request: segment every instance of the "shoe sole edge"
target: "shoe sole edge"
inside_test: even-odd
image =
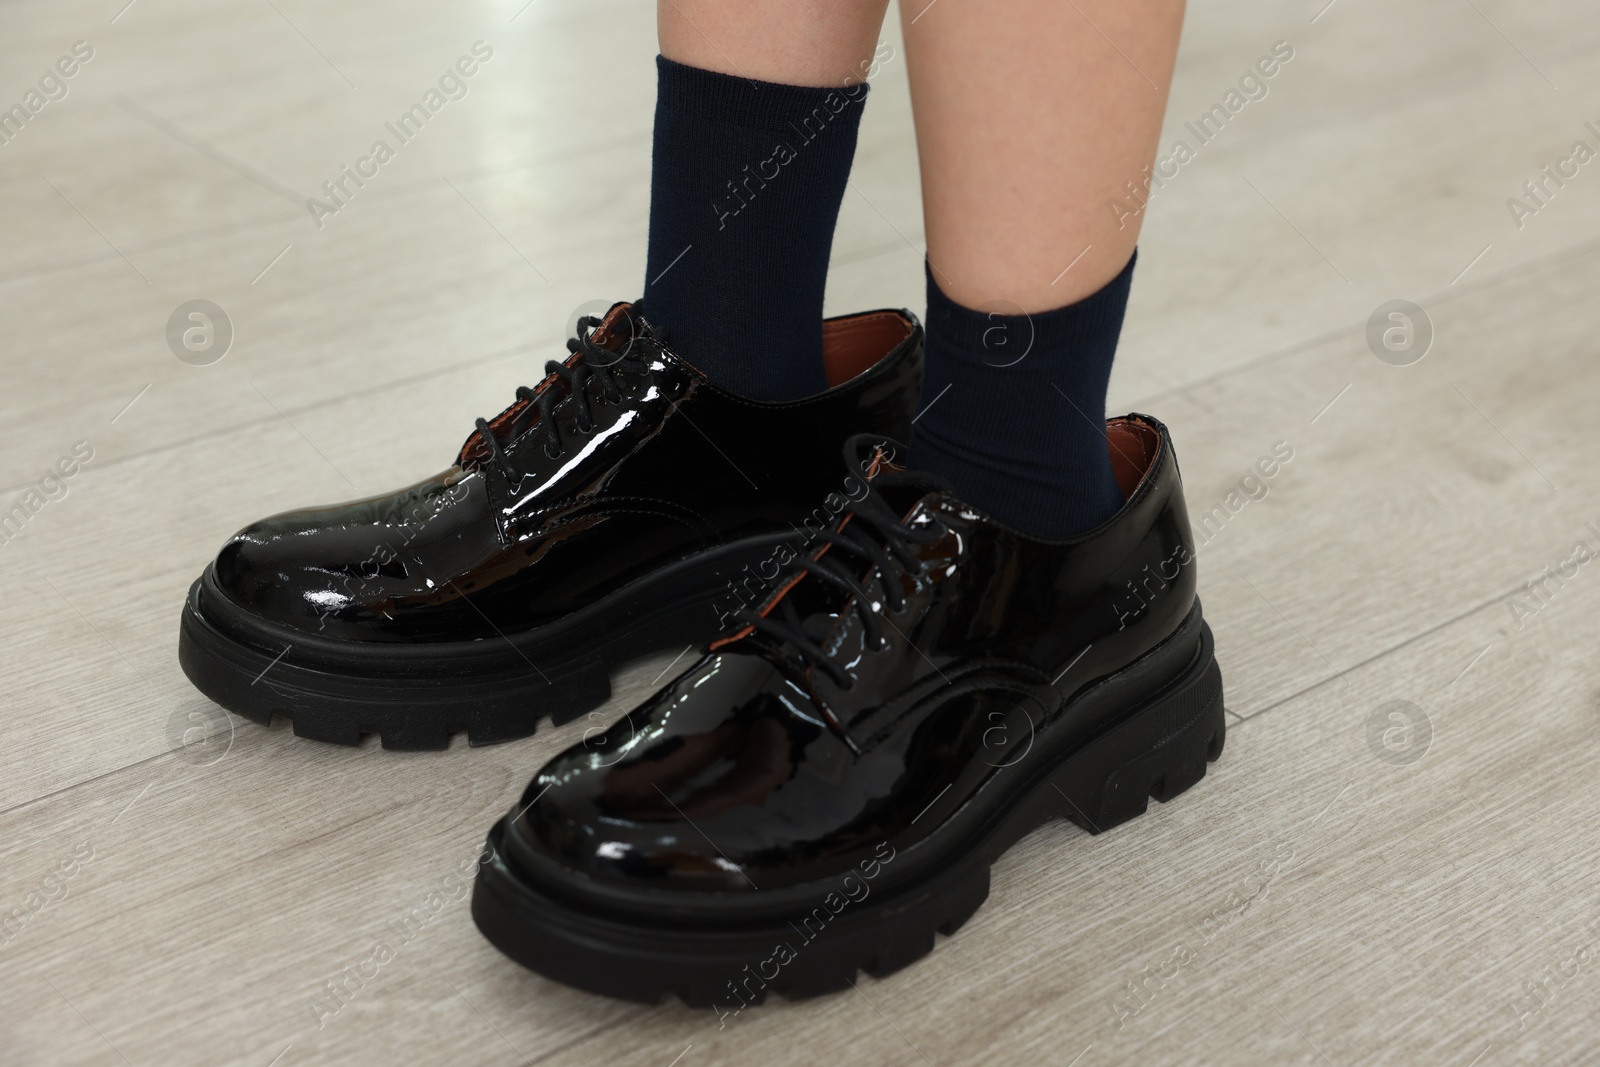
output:
[[[1221,682],[1209,630],[1202,624],[1200,651],[1180,675],[1109,728],[1079,746],[1010,801],[977,847],[918,881],[843,912],[813,940],[807,940],[773,976],[756,973],[773,958],[776,944],[795,942],[799,929],[790,922],[738,929],[671,929],[585,913],[526,884],[498,847],[503,821],[490,832],[473,894],[472,915],[482,934],[504,954],[542,975],[598,994],[651,1003],[670,993],[691,1006],[728,1008],[758,1001],[770,988],[794,1000],[850,987],[860,970],[881,977],[929,954],[938,934],[953,935],[987,899],[992,864],[1023,836],[1052,819],[1065,818],[1097,835],[1145,813],[1151,796],[1165,803],[1194,786],[1221,754],[1227,733]],[[750,1002],[730,991],[730,983],[742,980]]]
[[[375,733],[386,749],[443,749],[461,732],[474,747],[530,736],[545,717],[561,726],[604,704],[611,696],[611,671],[647,655],[673,648],[702,646],[720,631],[715,601],[726,595],[725,581],[768,554],[784,536],[762,536],[735,542],[633,583],[581,618],[523,632],[501,641],[361,645],[334,641],[249,617],[241,627],[209,616],[200,604],[205,575],[193,582],[182,611],[178,648],[180,666],[195,688],[222,707],[265,726],[277,715],[292,720],[297,736],[353,746]],[[207,586],[207,602],[222,596]],[[224,600],[228,611],[249,614]],[[236,632],[248,627],[250,640]]]

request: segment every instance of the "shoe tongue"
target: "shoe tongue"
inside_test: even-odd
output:
[[[909,515],[916,504],[931,493],[942,492],[955,496],[953,488],[944,478],[929,473],[916,471],[903,471],[878,476],[872,480],[873,487],[884,499],[892,511],[903,518]]]
[[[845,443],[844,456],[846,467],[862,476],[897,514],[905,516],[921,498],[932,492],[946,492],[954,495],[953,486],[943,478],[930,472],[909,470],[906,465],[909,448],[889,438],[871,434],[856,434]]]
[[[619,351],[631,341],[636,340],[645,335],[648,329],[632,303],[618,302],[609,310],[591,336],[592,343],[612,351]]]

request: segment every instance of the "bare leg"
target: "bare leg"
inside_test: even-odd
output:
[[[1155,154],[1183,17],[1184,0],[1020,0],[1000,6],[961,0],[904,0],[901,10],[921,164],[928,259],[943,293],[967,308],[1002,300],[1030,313],[1061,307],[1097,291],[1121,271],[1134,250],[1142,215],[1126,219],[1121,229],[1107,203],[1114,197],[1126,199],[1125,181],[1139,182]],[[1062,271],[1087,247],[1088,251],[1064,275]]]
[[[704,70],[782,84],[818,87],[837,87],[861,81],[873,53],[887,6],[887,0],[658,0],[658,31],[661,53],[669,59]]]
[[[1003,6],[968,0],[901,0],[921,167],[929,272],[926,376],[911,457],[913,465],[947,477],[966,501],[1020,530],[1042,537],[1071,537],[1110,519],[1126,500],[1111,463],[1104,419],[1107,387],[1131,282],[1139,216],[1119,218],[1110,201],[1126,199],[1125,182],[1141,183],[1154,158],[1182,21],[1183,0],[1016,0]]]

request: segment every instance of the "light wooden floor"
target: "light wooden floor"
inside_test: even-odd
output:
[[[183,748],[182,731],[207,709],[175,664],[178,609],[186,586],[227,533],[269,511],[394,487],[445,465],[472,423],[537,376],[580,302],[634,296],[642,279],[654,52],[652,5],[641,0],[340,3],[270,0],[10,0],[0,4],[0,106],[8,107],[80,39],[95,55],[0,153],[0,501],[20,498],[81,440],[94,457],[0,554],[0,917],[0,1064],[812,1064],[1437,1064],[1594,1063],[1600,1055],[1599,563],[1529,598],[1524,584],[1599,540],[1600,163],[1587,164],[1518,229],[1506,201],[1600,126],[1600,22],[1581,1],[1195,0],[1189,15],[1164,147],[1281,39],[1296,55],[1152,203],[1111,407],[1151,411],[1173,425],[1197,521],[1281,440],[1294,458],[1201,549],[1201,581],[1232,708],[1225,757],[1180,801],[1097,839],[1064,823],[1037,831],[1004,858],[983,911],[921,965],[843,996],[750,1010],[719,1031],[711,1012],[608,1002],[526,975],[477,936],[453,876],[538,764],[581,734],[582,722],[513,745],[416,756],[322,746],[242,722],[211,749]],[[836,247],[829,312],[921,302],[920,213],[903,62],[892,15],[886,37],[897,49],[874,88]],[[480,38],[495,52],[456,99],[319,230],[303,205]],[[175,306],[201,297],[224,307],[237,333],[225,359],[199,368],[173,358],[163,332]],[[1420,363],[1391,367],[1368,350],[1367,317],[1393,298],[1424,307],[1436,339]],[[320,1020],[312,1002],[417,906],[437,913],[337,1014]],[[636,701],[668,665],[668,656],[630,669],[607,713]]]

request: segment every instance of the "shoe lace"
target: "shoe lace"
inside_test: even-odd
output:
[[[852,609],[861,621],[868,646],[878,652],[888,647],[879,616],[879,602],[866,589],[876,580],[884,607],[896,614],[907,606],[898,578],[922,567],[912,547],[939,540],[947,533],[937,521],[909,527],[879,491],[878,484],[905,483],[924,487],[918,475],[890,473],[869,482],[867,494],[838,520],[833,529],[820,532],[815,539],[825,542],[824,548],[793,563],[775,602],[769,603],[765,612],[747,607],[734,615],[754,630],[795,648],[804,663],[820,668],[843,690],[853,689],[854,677],[811,635],[790,594],[798,579],[811,574],[846,594],[847,603],[839,612],[840,620]],[[838,557],[840,551],[868,565],[865,578],[860,585]]]
[[[594,429],[594,420],[585,386],[592,379],[598,382],[606,401],[615,404],[621,401],[620,375],[647,375],[651,372],[645,357],[629,343],[620,354],[596,342],[593,337],[603,321],[591,315],[578,319],[576,336],[567,339],[568,352],[580,358],[569,361],[550,360],[545,363],[546,381],[536,388],[518,386],[515,399],[524,406],[506,429],[504,440],[509,443],[524,431],[536,411],[545,433],[544,453],[552,459],[561,456],[564,443],[553,413],[557,407],[568,402],[572,404],[578,431],[585,435]],[[518,481],[522,475],[513,466],[500,436],[495,433],[489,420],[479,417],[475,423],[476,430],[492,461],[510,481]],[[566,390],[556,389],[554,379],[565,382]]]

